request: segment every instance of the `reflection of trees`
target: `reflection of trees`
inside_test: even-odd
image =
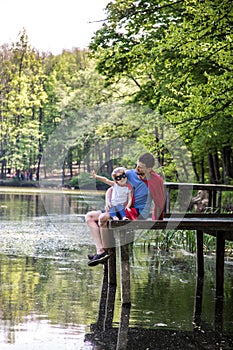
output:
[[[147,252],[139,248],[134,250],[135,254],[134,259],[139,268],[133,270],[133,278],[134,282],[131,286],[131,290],[132,304],[134,304],[136,310],[143,310],[141,317],[141,324],[148,324],[148,316],[149,314],[150,325],[161,323],[161,319],[170,320],[173,314],[173,321],[177,324],[182,324],[185,315],[190,315],[190,320],[192,320],[193,308],[193,299],[195,288],[195,259],[185,259],[185,264],[182,256],[177,256],[170,254],[166,257],[163,252],[154,253],[153,249]],[[132,308],[131,313],[134,313],[134,308]],[[149,258],[144,258],[148,254]]]
[[[96,193],[90,197],[84,193],[67,194],[62,192],[48,192],[49,193],[44,192],[39,194],[31,193],[26,194],[24,193],[15,194],[11,193],[0,193],[0,199],[2,206],[0,209],[0,217],[6,220],[17,220],[22,221],[26,218],[37,217],[56,212],[58,214],[64,215],[65,214],[85,214],[90,206],[94,206],[98,208],[103,205],[103,199],[104,195],[100,193]]]
[[[72,258],[65,257],[58,260],[46,258],[20,257],[0,256],[0,289],[1,287],[0,299],[1,319],[6,321],[5,328],[10,342],[14,342],[14,337],[13,326],[31,319],[27,316],[37,315],[48,319],[53,323],[69,324],[67,323],[82,324],[88,323],[85,317],[89,317],[87,310],[90,310],[91,303],[95,309],[98,304],[96,297],[96,289],[93,289],[93,285],[98,285],[97,281],[100,277],[87,267],[79,262],[78,257],[83,256],[80,250],[79,256],[71,255],[77,261],[74,263]]]
[[[41,216],[46,213],[44,209],[43,204],[40,199],[40,195],[31,193],[32,194],[27,194],[23,193],[19,194],[8,193],[4,193],[0,195],[1,203],[4,203],[6,207],[4,212],[0,213],[5,219],[13,220],[22,220],[26,217],[37,217],[39,212]]]

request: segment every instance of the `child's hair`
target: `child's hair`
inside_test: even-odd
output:
[[[115,179],[116,173],[120,172],[125,173],[126,169],[125,167],[118,167],[114,169],[113,168],[112,174],[111,174],[113,179]]]

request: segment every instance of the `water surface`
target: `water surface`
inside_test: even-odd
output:
[[[33,349],[97,349],[101,350],[114,347],[103,345],[93,345],[91,334],[91,325],[97,323],[102,281],[103,265],[92,268],[87,266],[87,256],[94,248],[86,227],[78,208],[83,207],[83,200],[76,194],[69,199],[53,194],[47,201],[46,205],[39,194],[26,195],[4,194],[1,196],[0,249],[0,349],[18,350]],[[194,324],[193,325],[196,285],[195,256],[180,250],[168,252],[157,251],[151,241],[151,248],[147,249],[147,238],[146,233],[141,232],[133,247],[130,263],[131,267],[131,305],[129,321],[129,329],[157,330],[175,338],[180,333],[184,336],[193,334]],[[216,330],[215,265],[214,255],[205,257],[205,273],[201,319],[206,328],[204,332]],[[228,335],[233,334],[233,277],[232,262],[229,258],[226,262],[221,334]],[[118,284],[116,295],[113,322],[114,329],[118,328],[121,314],[120,291],[120,278],[118,270],[117,276]],[[221,338],[218,348],[212,333],[209,334],[212,342],[209,346],[204,338],[205,348],[213,349],[213,343],[217,348],[229,349],[229,339]],[[163,337],[161,333],[157,343],[161,344]],[[92,203],[90,196],[84,205]],[[143,344],[138,343],[139,348],[143,350]],[[101,200],[95,197],[96,204]],[[48,212],[45,208],[51,208]]]

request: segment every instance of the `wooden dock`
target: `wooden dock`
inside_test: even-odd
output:
[[[133,344],[135,333],[135,328],[130,328],[129,323],[131,303],[130,289],[130,251],[129,247],[134,238],[134,231],[143,229],[148,230],[192,230],[196,231],[196,256],[197,260],[196,279],[196,287],[193,314],[193,332],[183,332],[179,335],[176,330],[176,337],[172,339],[172,343],[169,343],[171,338],[169,331],[152,329],[148,330],[137,329],[137,337],[144,343],[148,342],[148,349],[159,341],[170,348],[180,349],[181,343],[183,348],[188,348],[192,342],[194,348],[204,348],[208,344],[209,348],[213,348],[217,342],[224,343],[226,349],[232,348],[233,342],[232,338],[223,334],[223,297],[224,275],[224,255],[225,239],[233,240],[233,214],[222,215],[210,214],[196,214],[176,215],[167,216],[163,221],[153,221],[149,220],[143,221],[109,221],[109,231],[114,237],[116,241],[116,248],[112,248],[113,253],[119,248],[119,262],[116,261],[116,254],[112,254],[107,264],[103,265],[103,280],[97,322],[91,328],[92,334],[87,335],[87,339],[91,340],[95,344],[97,338],[103,343],[109,344],[114,341],[113,347],[118,350],[126,350],[129,343]],[[202,314],[203,285],[204,277],[204,262],[203,239],[204,234],[209,234],[216,237],[216,291],[214,321],[213,320],[214,328],[210,330],[208,325],[208,330],[203,329]],[[116,277],[116,262],[120,267],[121,310],[118,330],[112,327],[112,323],[114,311],[117,282]]]
[[[108,225],[109,229],[109,233],[115,240],[115,248],[110,249],[113,253],[107,263],[103,267],[103,279],[102,290],[99,307],[98,319],[95,325],[94,335],[105,338],[108,332],[112,333],[112,320],[114,309],[114,302],[117,282],[116,277],[116,264],[120,266],[121,313],[115,348],[119,350],[127,349],[127,340],[130,335],[129,319],[131,303],[130,288],[130,245],[134,239],[134,235],[137,230],[156,231],[158,235],[160,230],[191,230],[195,231],[196,237],[196,296],[194,302],[193,325],[193,334],[185,335],[185,339],[194,339],[195,348],[203,348],[202,340],[206,345],[209,340],[203,336],[204,332],[201,329],[202,298],[203,290],[203,280],[205,271],[203,239],[205,234],[216,237],[216,276],[215,280],[216,290],[214,324],[213,336],[218,336],[221,342],[223,319],[224,265],[225,251],[225,240],[233,241],[233,212],[222,214],[222,191],[233,192],[233,186],[219,185],[212,185],[177,183],[165,183],[166,203],[164,220],[109,221]],[[208,191],[208,208],[211,208],[210,213],[172,213],[171,206],[171,191],[179,191],[180,197],[180,207],[182,210],[182,201],[188,191],[190,193],[194,190],[201,190]],[[227,349],[231,348],[232,342],[231,340],[226,339]],[[116,262],[116,249],[119,249],[119,262]],[[183,349],[187,347],[184,343]]]
[[[233,214],[170,214],[163,220],[152,221],[152,220],[120,221],[109,221],[109,229],[117,240],[121,250],[127,250],[127,235],[132,235],[135,230],[194,230],[196,233],[196,242],[197,274],[200,278],[204,276],[204,261],[203,238],[203,234],[208,234],[216,237],[216,296],[223,296],[224,274],[224,260],[225,240],[233,240]],[[129,257],[124,257],[124,264]],[[123,270],[130,268],[128,267],[123,267]],[[125,286],[120,286],[125,290]]]

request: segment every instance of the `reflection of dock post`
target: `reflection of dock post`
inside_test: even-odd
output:
[[[216,234],[216,294],[215,315],[215,329],[216,331],[221,333],[222,332],[223,324],[223,307],[224,275],[224,263],[225,241],[224,232],[218,231]]]
[[[112,327],[112,322],[114,314],[115,297],[116,291],[117,282],[116,277],[116,255],[115,248],[111,248],[110,250],[111,256],[106,265],[108,266],[108,289],[107,296],[105,314],[106,318],[105,316],[104,330],[111,329]]]
[[[92,325],[92,330],[104,331],[112,328],[112,323],[114,312],[115,299],[116,289],[116,261],[115,248],[111,248],[111,256],[107,263],[103,264],[103,272],[102,287],[100,299],[99,303],[98,318],[96,324]]]
[[[108,288],[108,265],[106,264],[104,264],[103,268],[103,272],[102,287],[100,299],[99,303],[98,318],[96,323],[91,326],[92,330],[99,329],[99,330],[103,330],[105,326],[105,312],[107,300]]]
[[[195,298],[194,311],[193,320],[194,326],[195,328],[199,328],[201,325],[202,304],[203,294],[203,290],[204,278],[197,275],[196,278],[196,287]]]
[[[223,295],[224,274],[224,256],[225,244],[225,240],[223,236],[225,234],[219,230],[216,234],[216,297],[222,297]]]
[[[116,349],[121,350],[126,349],[128,336],[128,331],[130,311],[131,304],[130,287],[130,273],[129,250],[129,241],[130,243],[132,238],[131,233],[126,232],[126,230],[122,230],[117,232],[117,236],[119,244],[119,250],[120,272],[121,298],[121,314],[119,327],[118,334],[117,345]]]
[[[124,241],[120,238],[120,264],[121,292],[121,299],[122,305],[129,304],[130,304],[131,300],[130,295],[130,272],[129,253],[129,244],[124,244]],[[121,232],[121,236],[125,234],[125,232]]]
[[[200,278],[204,276],[204,260],[203,243],[203,231],[199,230],[197,230],[196,233],[196,250],[197,268],[197,276]]]
[[[193,317],[194,327],[200,327],[201,323],[202,303],[203,290],[204,276],[204,262],[203,241],[203,231],[197,229],[196,234],[196,289],[195,296],[194,313]]]

